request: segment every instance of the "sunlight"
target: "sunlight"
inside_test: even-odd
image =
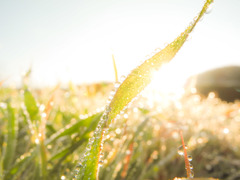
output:
[[[173,61],[169,63],[164,65],[160,70],[156,72],[154,76],[152,81],[149,86],[149,89],[165,94],[173,94],[177,97],[181,97],[184,92],[184,84],[185,86],[187,79],[193,74],[189,74],[188,70],[183,73],[181,69],[179,69],[178,65],[177,67],[175,61]]]

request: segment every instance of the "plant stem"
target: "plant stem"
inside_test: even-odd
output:
[[[188,158],[186,147],[184,141],[183,135],[181,129],[180,132],[179,131],[181,137],[182,145],[184,150],[184,154],[185,166],[187,174],[187,178],[190,178],[191,171],[190,168],[190,164]]]

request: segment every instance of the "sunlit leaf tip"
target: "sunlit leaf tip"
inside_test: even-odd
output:
[[[152,78],[152,74],[157,70],[164,64],[172,60],[175,55],[186,41],[189,35],[199,20],[204,14],[209,6],[214,0],[207,0],[204,5],[197,18],[194,18],[193,22],[187,27],[185,31],[178,36],[172,43],[168,44],[165,48],[148,59],[139,66],[132,71],[127,77],[117,90],[109,106],[111,110],[108,115],[109,120],[109,124],[123,108],[128,104],[150,83]]]

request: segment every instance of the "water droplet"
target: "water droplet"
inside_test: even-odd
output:
[[[45,109],[45,105],[41,104],[39,107],[40,112],[43,112]]]
[[[153,153],[151,155],[152,159],[157,159],[158,157],[158,151],[153,151]]]
[[[61,180],[65,180],[66,178],[63,174],[61,177]]]
[[[228,128],[224,128],[223,131],[224,134],[228,134],[229,133],[229,129]]]
[[[120,86],[120,82],[116,82],[114,85],[115,88],[118,88]]]
[[[22,155],[20,156],[20,160],[22,160],[26,157],[23,155]]]
[[[77,164],[77,168],[82,168],[83,166],[81,162]]]
[[[121,116],[118,114],[116,115],[116,119],[120,119]]]
[[[109,113],[111,109],[109,106],[106,106],[105,111],[107,116],[107,113]],[[107,118],[107,117],[106,116],[106,118]],[[105,119],[105,118],[104,117],[104,119]]]
[[[128,107],[129,106],[124,106],[123,109],[124,112]]]
[[[187,159],[188,157],[188,161],[192,161],[192,156],[190,155],[188,155]]]
[[[103,165],[104,161],[102,160],[100,160],[98,165],[101,167]]]
[[[208,95],[209,100],[210,99],[214,99],[216,95],[215,94],[214,92],[210,92]]]
[[[126,152],[126,155],[130,155],[131,153],[130,149],[129,151],[128,149]]]
[[[7,104],[3,102],[0,102],[0,108],[5,109],[7,108]]]
[[[116,134],[120,134],[121,132],[121,130],[122,129],[118,128],[115,130]]]
[[[150,140],[149,141],[148,139],[147,144],[149,147],[152,143],[152,141]]]
[[[113,98],[113,96],[111,95],[107,98],[110,100],[114,99]]]
[[[190,178],[193,178],[194,176],[194,171],[192,169],[190,172]]]
[[[161,51],[161,48],[157,48],[153,51],[155,51],[155,53],[157,53]]]
[[[115,91],[111,91],[110,94],[110,95],[114,96],[112,95],[115,95]]]
[[[195,16],[193,20],[196,21],[198,18],[198,16]]]
[[[208,14],[212,12],[213,8],[213,3],[209,5],[205,13]]]
[[[178,154],[182,156],[184,155],[184,150],[182,145],[178,147]],[[185,144],[185,149],[187,149],[187,146]]]
[[[122,75],[120,78],[120,82],[123,82],[126,78],[126,76]]]
[[[138,108],[134,107],[133,110],[134,113],[137,113],[138,112]]]
[[[38,145],[40,141],[37,137],[35,140],[36,145],[37,143]]]
[[[109,139],[110,137],[110,135],[106,135],[108,136],[105,136],[105,140]]]
[[[93,143],[95,139],[93,136],[91,139],[90,137],[90,143]]]
[[[148,56],[145,56],[145,60],[149,59],[150,57],[150,55],[146,55]]]
[[[193,169],[193,165],[191,164],[189,164],[189,168],[192,169]]]

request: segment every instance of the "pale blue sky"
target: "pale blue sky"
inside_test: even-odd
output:
[[[125,75],[156,48],[161,47],[166,43],[170,42],[182,32],[197,14],[205,1],[199,0],[79,0],[23,0],[19,1],[7,0],[0,0],[0,80],[10,77],[5,83],[12,84],[18,84],[21,79],[21,74],[31,66],[33,71],[32,78],[32,85],[38,86],[45,85],[52,85],[60,81],[65,83],[70,80],[76,83],[88,83],[102,81],[115,81],[111,55],[114,52],[119,74]],[[173,61],[172,68],[176,76],[193,74],[212,67],[227,64],[240,64],[239,54],[240,30],[240,0],[215,0],[212,12],[204,17],[203,21],[198,24],[191,38],[180,51]]]

